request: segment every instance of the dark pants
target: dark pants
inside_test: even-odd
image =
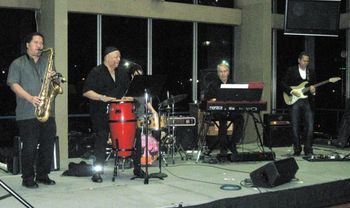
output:
[[[106,153],[107,142],[109,134],[109,129],[105,129],[101,128],[100,129],[96,129],[94,130],[95,134],[94,153],[96,160],[95,160],[93,165],[95,166],[99,166],[103,167],[105,159]]]
[[[22,149],[21,164],[22,162],[22,176],[23,180],[34,180],[34,178],[46,178],[50,172],[53,155],[54,141],[56,134],[56,124],[54,118],[50,117],[47,122],[42,123],[35,119],[21,120],[17,122],[22,143],[23,144]],[[35,162],[36,160],[36,175],[34,168]],[[38,144],[40,144],[38,149],[37,150]]]
[[[304,123],[303,122],[305,140],[304,147],[304,152],[307,153],[311,153],[312,151],[313,139],[313,132],[314,116],[309,102],[308,99],[299,99],[298,101],[291,106],[290,112],[292,125],[293,139],[294,150],[300,152],[301,150],[300,139],[300,132],[301,122],[303,119]]]
[[[227,148],[231,150],[231,151],[235,151],[236,147],[235,148],[236,144],[243,138],[243,135],[244,119],[242,115],[242,114],[237,113],[217,112],[218,113],[213,113],[213,117],[212,120],[220,121],[219,122],[219,133],[218,131],[219,137],[220,147],[221,149],[225,149]],[[231,121],[234,125],[234,129],[233,132],[232,137],[230,140],[227,136],[227,121]]]

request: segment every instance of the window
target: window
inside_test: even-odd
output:
[[[166,90],[168,90],[171,95],[187,94],[188,95],[186,100],[176,104],[178,111],[188,111],[188,104],[192,99],[192,60],[193,49],[192,45],[193,39],[192,31],[193,23],[158,20],[153,20],[153,74],[162,74],[167,76],[165,86],[163,87],[164,91],[160,97],[161,101],[166,99]]]
[[[182,3],[191,4],[195,4],[193,3],[197,2],[199,6],[200,5],[212,6],[219,7],[234,8],[234,1],[232,0],[166,0],[164,1],[171,2]],[[163,0],[158,0],[161,1]]]
[[[233,67],[233,28],[235,27],[229,26],[218,25],[208,24],[198,24],[198,77],[199,81],[198,92],[198,97],[201,101],[206,91],[208,83],[217,77],[216,66],[223,61],[229,63],[231,70],[231,75],[234,69]]]
[[[0,75],[1,83],[0,100],[1,98],[0,107],[0,116],[6,116],[10,115],[14,117],[16,104],[15,95],[6,84],[7,77],[8,73],[8,69],[13,60],[22,55],[25,51],[24,37],[28,34],[36,31],[35,16],[35,12],[31,11],[10,9],[0,9],[0,43],[1,41],[0,52],[1,55],[0,60]]]
[[[68,96],[68,110],[69,114],[73,114],[88,113],[88,100],[82,97],[82,90],[85,78],[92,68],[96,66],[97,60],[97,15],[77,14],[69,13],[68,16],[68,68],[69,66],[68,75],[68,79],[69,83],[68,88],[69,95]]]
[[[142,66],[143,70],[147,73],[147,19],[133,18],[120,17],[114,16],[103,16],[102,21],[102,49],[108,46],[115,46],[120,50],[122,59],[126,59],[134,62]]]
[[[287,106],[284,102],[283,97],[283,91],[279,85],[279,84],[285,75],[286,72],[289,66],[290,67],[298,64],[298,61],[297,63],[299,53],[305,50],[304,45],[305,40],[304,36],[298,36],[284,35],[282,30],[278,30],[277,33],[277,89],[277,100],[276,104],[277,109],[280,109],[287,108]]]
[[[234,1],[232,0],[198,0],[198,4],[201,5],[214,6],[219,7],[234,8]]]
[[[193,0],[164,0],[168,2],[180,3],[193,4]],[[160,0],[158,1],[163,1],[161,0]]]
[[[28,34],[36,31],[35,11],[31,11],[14,9],[0,9],[0,43],[1,41],[0,50],[0,79],[1,83],[0,98],[0,133],[1,131],[0,147],[9,146],[13,146],[13,140],[14,136],[18,135],[15,119],[15,112],[16,102],[15,95],[7,85],[6,82],[8,74],[8,70],[11,62],[25,52],[24,37]]]

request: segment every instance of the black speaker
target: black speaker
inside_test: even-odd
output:
[[[271,147],[280,147],[291,146],[292,144],[292,128],[288,114],[264,114],[264,121],[265,131],[263,137],[263,142],[264,146]]]
[[[294,158],[287,158],[285,159],[269,163],[265,165],[250,173],[250,177],[254,186],[259,187],[263,187],[267,188],[269,187],[273,187],[286,183],[290,181],[294,178],[296,173],[299,168]]]
[[[175,127],[176,144],[179,145],[181,145],[184,150],[190,150],[197,149],[197,142],[196,131],[195,126],[182,126],[180,127]]]
[[[286,3],[285,19],[284,26],[284,34],[307,35],[330,36],[338,36],[340,13],[340,1],[325,1],[315,0],[311,1],[297,0],[287,0]]]

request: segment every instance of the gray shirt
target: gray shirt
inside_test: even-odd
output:
[[[7,84],[10,86],[16,83],[20,85],[23,89],[31,95],[35,96],[39,95],[41,88],[42,83],[48,60],[44,55],[35,63],[33,59],[26,54],[14,60],[11,64],[9,68],[9,73],[7,79]],[[16,95],[16,104],[17,102],[16,111],[16,120],[20,120],[31,119],[36,118],[35,113],[35,109],[33,104],[22,98]],[[50,114],[52,117],[54,110],[54,106],[52,106]]]

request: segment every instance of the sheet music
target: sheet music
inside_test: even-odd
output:
[[[250,84],[221,84],[220,88],[225,89],[248,89],[249,85]]]

